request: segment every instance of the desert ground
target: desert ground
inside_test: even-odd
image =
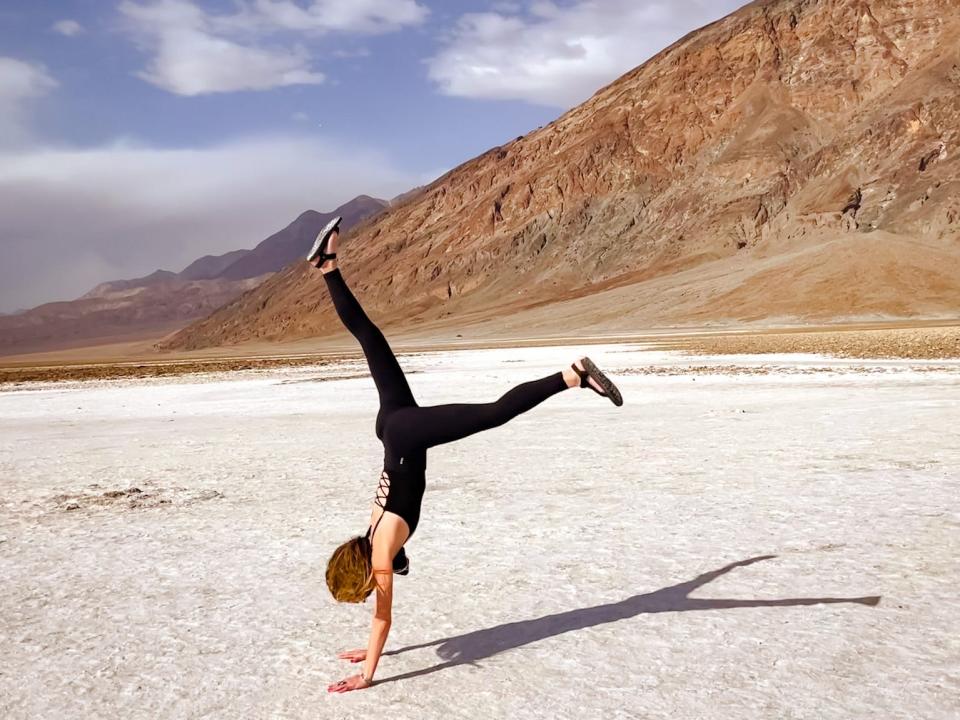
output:
[[[594,333],[569,334],[557,330],[557,323],[541,328],[543,334],[530,333],[530,326],[513,318],[497,318],[457,328],[444,323],[398,332],[391,328],[387,331],[396,350],[408,354],[454,350],[618,343],[636,343],[647,349],[677,350],[692,354],[769,354],[798,353],[828,355],[843,358],[878,359],[896,358],[926,360],[960,358],[960,320],[900,319],[855,323],[780,325],[765,323],[738,323],[731,325],[658,328],[631,334],[602,329]],[[246,343],[192,351],[157,351],[158,337],[139,342],[107,343],[53,351],[0,357],[0,386],[35,382],[164,377],[290,367],[314,366],[344,359],[361,359],[356,341],[343,331],[332,335],[299,341]]]
[[[704,718],[954,718],[960,714],[960,560],[960,361],[954,359],[868,358],[789,354],[710,354],[741,349],[703,346],[667,350],[654,342],[426,351],[401,356],[421,404],[492,400],[515,383],[546,375],[585,351],[615,376],[627,402],[621,409],[585,390],[569,390],[508,425],[431,452],[421,526],[408,545],[412,574],[397,579],[394,627],[373,688],[341,696],[326,694],[326,685],[355,671],[334,655],[365,644],[371,607],[336,605],[324,587],[324,565],[333,546],[364,528],[382,457],[373,429],[376,395],[362,361],[346,358],[245,368],[197,367],[184,376],[18,379],[0,387],[0,610],[0,715],[4,718]]]

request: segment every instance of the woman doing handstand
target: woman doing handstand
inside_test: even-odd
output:
[[[406,575],[410,568],[403,547],[417,527],[425,486],[426,450],[501,425],[565,389],[577,386],[593,390],[619,406],[623,401],[614,383],[585,356],[562,371],[516,386],[494,402],[482,404],[453,404],[418,407],[402,371],[383,334],[369,319],[345,283],[335,261],[340,218],[333,219],[319,235],[307,259],[322,272],[340,320],[361,344],[381,402],[374,429],[385,450],[384,464],[366,534],[350,540],[334,550],[325,573],[328,586],[336,601],[361,602],[376,590],[376,606],[367,648],[339,654],[340,658],[364,665],[361,673],[329,686],[329,692],[343,692],[370,687],[390,629],[394,572]]]

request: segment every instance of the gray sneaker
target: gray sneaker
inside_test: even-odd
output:
[[[338,229],[343,217],[337,216],[330,220],[317,236],[315,241],[310,251],[307,256],[308,261],[313,262],[320,257],[321,262],[336,258],[336,254],[328,254],[325,252],[328,240],[333,231]]]

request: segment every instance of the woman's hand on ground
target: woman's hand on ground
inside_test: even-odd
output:
[[[342,693],[366,688],[370,687],[372,683],[367,682],[362,675],[355,675],[328,686],[328,692],[333,693]]]
[[[367,653],[367,649],[359,649],[342,652],[337,655],[338,659],[346,660],[352,663],[357,663],[365,661]]]

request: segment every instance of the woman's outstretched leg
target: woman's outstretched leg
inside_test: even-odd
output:
[[[541,379],[523,383],[510,390],[494,402],[471,404],[463,403],[404,409],[402,417],[397,417],[408,434],[406,440],[416,446],[427,448],[455,441],[476,433],[499,426],[537,406],[551,396],[568,388],[561,373],[557,372]]]
[[[415,401],[400,365],[381,331],[369,318],[346,284],[334,260],[328,260],[320,266],[335,308],[344,325],[360,343],[379,394],[381,408],[392,408],[416,405]],[[328,241],[327,250],[332,253],[336,251],[338,234],[335,230]]]
[[[550,397],[568,388],[580,385],[581,377],[572,367],[540,379],[523,383],[510,390],[494,402],[473,404],[450,404],[424,407],[404,408],[391,417],[389,431],[391,444],[410,452],[458,440],[481,431],[500,426],[519,415],[532,409]],[[577,362],[578,368],[583,371],[582,361]],[[599,388],[597,383],[591,379],[591,384]]]

